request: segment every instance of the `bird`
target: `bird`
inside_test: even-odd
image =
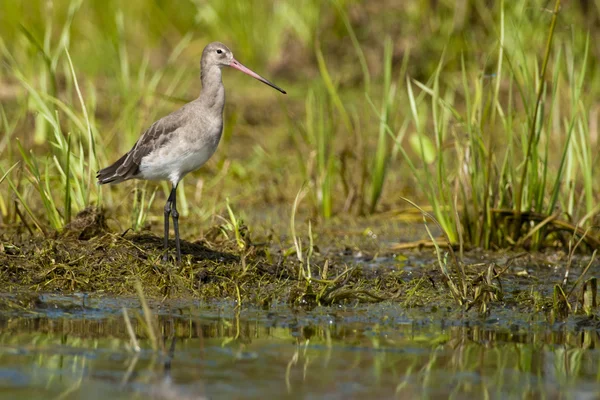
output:
[[[222,67],[232,67],[268,85],[286,95],[284,90],[246,67],[234,58],[232,51],[221,42],[212,42],[204,48],[201,58],[201,91],[197,98],[153,123],[140,137],[131,149],[111,165],[98,171],[96,177],[99,184],[115,184],[132,179],[156,181],[165,180],[171,182],[171,190],[164,207],[164,249],[163,262],[169,262],[169,217],[172,217],[175,236],[176,254],[177,263],[181,263],[181,249],[179,231],[179,216],[176,203],[176,193],[178,184],[185,175],[202,167],[216,151],[223,131],[223,112],[225,101],[225,91],[222,80]]]

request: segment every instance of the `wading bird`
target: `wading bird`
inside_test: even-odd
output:
[[[164,243],[165,253],[163,259],[168,260],[169,215],[173,218],[177,257],[177,262],[181,262],[181,253],[176,195],[178,183],[188,173],[196,170],[206,163],[216,150],[223,130],[223,111],[225,99],[225,91],[223,86],[221,68],[228,66],[239,70],[285,94],[285,91],[244,66],[234,58],[232,53],[223,43],[213,42],[204,47],[201,60],[201,79],[202,89],[198,98],[152,124],[142,135],[131,150],[113,164],[99,171],[97,177],[99,184],[118,183],[131,179],[154,180],[167,180],[171,182],[172,188],[164,208]]]

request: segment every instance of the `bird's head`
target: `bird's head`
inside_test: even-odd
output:
[[[203,66],[210,66],[215,65],[219,67],[229,66],[234,60],[233,54],[229,48],[223,44],[219,42],[213,42],[206,46],[203,51],[202,58],[202,62]]]
[[[227,66],[234,68],[274,88],[282,93],[287,94],[284,90],[262,77],[245,66],[235,59],[230,49],[220,42],[214,42],[207,45],[203,51],[202,58],[202,70],[207,69],[213,66],[217,66],[220,68]]]

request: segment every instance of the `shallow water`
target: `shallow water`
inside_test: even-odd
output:
[[[506,311],[493,312],[484,318],[471,314],[467,317],[453,310],[405,310],[397,303],[355,307],[318,308],[311,311],[294,311],[283,305],[269,310],[243,310],[240,314],[229,304],[174,303],[153,305],[153,319],[164,339],[164,350],[152,351],[137,300],[82,296],[32,295],[33,306],[28,310],[6,308],[0,318],[0,398],[60,399],[155,398],[159,399],[282,398],[477,398],[597,398],[600,394],[600,354],[597,348],[599,336],[595,329],[578,327],[576,323],[550,325],[540,315],[518,316]],[[142,351],[134,352],[122,314],[122,307],[127,308]],[[13,295],[4,297],[9,303]]]

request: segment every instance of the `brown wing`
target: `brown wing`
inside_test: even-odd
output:
[[[183,108],[157,121],[147,129],[136,143],[131,150],[110,166],[98,171],[97,175],[98,183],[102,184],[111,183],[118,183],[136,177],[139,173],[139,168],[142,158],[162,146],[171,139],[180,125]]]

